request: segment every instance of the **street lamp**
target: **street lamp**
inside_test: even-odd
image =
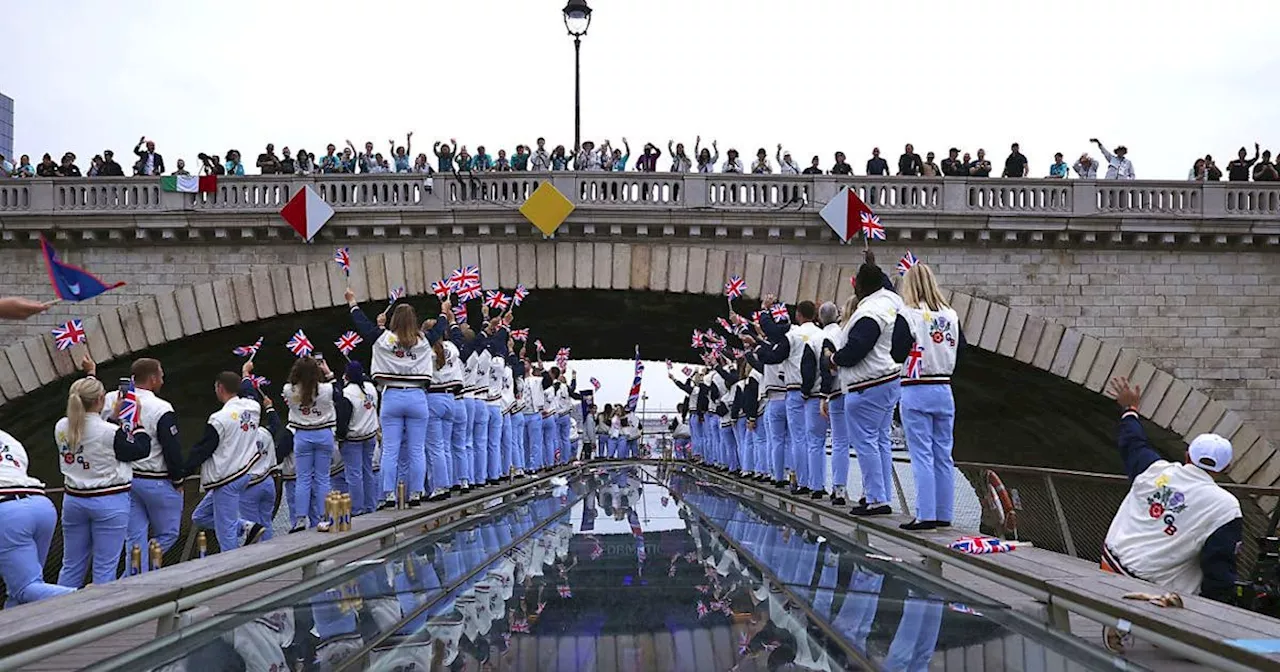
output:
[[[569,35],[574,38],[575,56],[575,134],[574,147],[575,155],[580,149],[581,144],[580,137],[580,44],[581,37],[585,36],[591,21],[591,9],[584,0],[569,0],[562,11],[565,25]]]

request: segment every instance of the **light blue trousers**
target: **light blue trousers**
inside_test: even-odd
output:
[[[850,467],[850,451],[845,410],[844,395],[837,395],[828,401],[829,422],[832,440],[831,470],[833,487],[847,487]]]
[[[568,415],[556,416],[556,429],[558,437],[558,447],[560,451],[560,455],[556,462],[559,464],[566,464],[573,460],[575,456],[574,451],[569,438],[571,421]]]
[[[895,382],[889,382],[856,392],[845,393],[845,415],[849,441],[857,452],[858,463],[862,474],[863,495],[868,505],[891,504],[892,463],[891,446],[889,437],[894,407],[898,401],[899,385]]]
[[[73,592],[76,588],[45,583],[43,576],[43,569],[57,521],[57,514],[51,501],[41,494],[0,503],[0,520],[5,521],[0,527],[0,578],[4,581],[7,593],[6,608]]]
[[[558,464],[560,450],[558,429],[555,416],[552,416],[541,419],[543,439],[543,460],[545,466],[554,466]]]
[[[804,401],[804,405],[806,429],[806,452],[808,482],[800,482],[814,491],[826,491],[826,451],[825,447],[829,424],[828,418],[823,417],[821,413],[821,398],[811,398]]]
[[[917,493],[916,516],[918,520],[932,520],[950,522],[953,514],[954,498],[953,433],[955,414],[954,396],[950,385],[930,384],[918,384],[901,386],[900,412]]]
[[[909,598],[903,602],[901,619],[885,659],[884,667],[888,670],[902,670],[911,672],[928,670],[936,648],[945,603],[940,600],[924,598]]]
[[[245,474],[234,480],[207,491],[192,514],[192,521],[198,528],[213,529],[220,548],[221,553],[241,547],[240,533],[250,521],[242,517],[241,506],[242,500],[248,486],[249,476]]]
[[[96,497],[86,497],[67,494],[63,498],[62,521],[64,549],[63,563],[58,583],[64,587],[82,588],[92,560],[92,583],[99,584],[115,580],[119,561],[127,538],[130,506],[129,492]]]
[[[509,466],[503,462],[502,455],[503,425],[503,416],[500,405],[496,404],[485,403],[488,423],[487,462],[487,479],[498,481]]]
[[[470,456],[471,446],[471,408],[467,399],[455,396],[452,421],[453,425],[452,442],[450,446],[451,464],[451,485],[470,484],[473,479],[472,461]]]
[[[427,405],[429,414],[426,439],[427,491],[434,492],[448,489],[454,482],[450,476],[452,456],[451,446],[454,436],[453,418],[455,413],[455,402],[452,394],[440,392],[426,394]]]
[[[808,439],[807,441],[806,402],[799,390],[790,390],[786,392],[785,402],[786,416],[790,442],[786,465],[796,473],[798,486],[809,486],[809,462],[807,456]]]
[[[790,434],[788,423],[788,418],[784,399],[773,399],[767,403],[765,411],[765,419],[769,457],[769,472],[775,481],[782,481],[785,477],[785,461],[789,452]]]
[[[332,429],[316,430],[295,430],[294,449],[297,474],[295,488],[295,525],[300,519],[308,518],[313,526],[323,519],[323,503],[331,488],[330,470],[333,456],[334,433]],[[396,461],[387,462],[387,449],[384,443],[383,462],[383,474],[396,474]]]
[[[490,422],[488,405],[480,399],[471,399],[467,401],[471,411],[472,441],[472,452],[471,450],[473,484],[482,484],[488,477],[488,432]]]
[[[527,455],[525,420],[527,416],[522,413],[514,413],[509,418],[511,429],[510,433],[512,441],[511,451],[514,468],[522,470],[527,469]]]
[[[389,387],[384,390],[380,412],[380,418],[383,435],[383,449],[381,462],[382,484],[382,493],[384,497],[395,495],[398,480],[404,479],[408,495],[420,494],[424,492],[426,475],[426,446],[428,415],[425,390],[418,388],[399,388]],[[397,468],[403,452],[408,458],[408,474],[397,474]],[[299,464],[299,478],[300,482],[302,470]]]
[[[146,572],[150,567],[150,555],[148,549],[149,535],[160,543],[163,550],[167,552],[177,542],[184,503],[183,492],[166,479],[155,479],[134,477],[130,493],[130,517],[128,527],[128,540],[125,554],[126,560],[126,575],[131,573],[132,558],[129,549],[136,545],[143,549],[141,571]]]
[[[276,486],[273,477],[268,477],[256,484],[247,486],[240,499],[240,517],[246,520],[263,525],[265,529],[262,537],[264,541],[273,538],[273,518],[276,496]]]
[[[347,490],[352,499],[353,515],[373,512],[376,508],[379,491],[377,478],[372,469],[373,455],[376,449],[377,437],[371,437],[362,441],[342,441],[340,451],[344,468]]]
[[[544,452],[543,445],[542,418],[535,412],[530,414],[524,414],[526,442],[529,469],[538,470],[545,466],[543,459]]]

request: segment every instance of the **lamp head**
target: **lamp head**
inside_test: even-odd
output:
[[[569,0],[562,11],[566,28],[570,35],[578,38],[586,34],[590,24],[592,10],[584,0]]]

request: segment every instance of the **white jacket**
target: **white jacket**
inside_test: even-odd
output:
[[[65,417],[59,420],[55,427],[55,442],[59,455],[59,465],[63,475],[67,493],[84,496],[100,496],[130,491],[132,476],[132,464],[117,460],[114,445],[115,435],[120,428],[96,415],[86,415],[78,446],[69,445],[67,431],[70,421]]]
[[[343,395],[352,404],[352,413],[347,432],[346,441],[362,441],[372,438],[377,434],[379,427],[378,399],[377,392],[372,383],[366,381],[360,386],[350,383],[343,388]]]
[[[44,484],[39,480],[29,476],[27,472],[30,463],[24,447],[18,440],[8,433],[0,431],[0,497],[22,494],[40,494],[44,492]]]
[[[376,381],[385,385],[395,387],[419,387],[424,386],[431,381],[434,365],[432,348],[424,334],[420,333],[417,343],[408,349],[402,346],[393,332],[386,330],[372,343],[371,377]]]
[[[174,410],[171,404],[148,390],[136,389],[135,391],[141,410],[141,425],[152,440],[150,453],[147,458],[132,462],[134,476],[158,478],[169,477],[170,469],[165,460],[159,440],[158,422],[161,417]],[[106,394],[102,415],[103,419],[109,419],[114,410],[119,391],[113,390]],[[173,465],[178,468],[183,465]]]
[[[293,386],[287,383],[283,389],[283,395],[288,407],[288,427],[296,432],[300,430],[317,430],[336,427],[337,421],[337,415],[334,403],[334,384],[330,382],[323,382],[318,385],[316,396],[310,406],[304,406],[295,398]]]
[[[208,424],[213,427],[219,438],[218,446],[212,455],[201,465],[201,486],[206,490],[224,485],[247,473],[259,458],[258,435],[257,431],[261,415],[261,406],[256,400],[236,397],[226,402],[222,408],[209,416]]]

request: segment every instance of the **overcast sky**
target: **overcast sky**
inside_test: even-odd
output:
[[[911,141],[919,152],[985,148],[999,162],[1019,140],[1036,176],[1045,175],[1055,150],[1072,159],[1089,148],[1089,137],[1128,146],[1139,177],[1184,179],[1195,157],[1211,152],[1222,166],[1242,144],[1279,148],[1280,53],[1266,27],[1280,25],[1280,3],[1273,0],[1128,2],[1081,0],[1053,4],[1020,0],[961,2],[814,0],[589,0],[596,14],[583,44],[583,139],[629,139],[636,154],[644,142],[711,140],[749,155],[782,142],[804,161],[816,152],[827,167],[835,150],[844,150],[860,175],[873,145],[892,159]],[[5,2],[0,13],[8,30],[0,90],[16,99],[16,152],[34,154],[74,150],[82,167],[104,147],[127,152],[142,134],[154,139],[172,169],[175,159],[239,148],[249,164],[267,141],[322,153],[326,142],[373,140],[380,152],[413,129],[415,151],[429,151],[431,141],[455,137],[472,148],[483,143],[491,153],[542,136],[571,147],[573,130],[573,49],[559,13],[564,0],[282,1],[67,0],[58,2]]]

